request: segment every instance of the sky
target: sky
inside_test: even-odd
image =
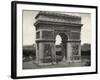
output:
[[[35,20],[35,16],[37,15],[39,11],[28,11],[24,10],[23,13],[23,45],[30,45],[35,44],[35,42],[36,32],[34,24]],[[91,43],[91,14],[87,13],[74,13],[74,15],[78,15],[81,16],[82,20],[81,18],[81,22],[83,25],[81,29],[81,44],[87,43]],[[61,40],[61,37],[58,35],[56,38],[56,44],[60,44]],[[71,14],[73,14],[72,12]]]

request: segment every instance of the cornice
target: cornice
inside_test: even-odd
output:
[[[40,11],[35,18],[36,20],[40,15],[43,16],[41,15],[45,16],[49,16],[47,17],[51,16],[54,17],[52,16],[62,18],[64,19],[67,18],[74,19],[81,20],[81,16],[78,16],[69,14],[65,13],[67,14],[58,12],[45,11]]]
[[[37,23],[33,24],[36,26],[40,24],[41,24],[54,25],[58,25],[67,26],[71,26],[82,27],[84,25],[82,24],[71,23],[63,22],[59,22],[49,21],[45,21],[39,20],[35,22]]]

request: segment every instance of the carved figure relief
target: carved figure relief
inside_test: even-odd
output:
[[[72,55],[78,55],[79,47],[79,45],[78,44],[74,44],[73,46],[72,44]]]

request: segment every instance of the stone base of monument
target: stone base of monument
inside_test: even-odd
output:
[[[45,65],[43,66],[48,65],[53,65],[58,63],[54,62],[50,62],[44,63],[40,61],[34,63],[40,66]]]
[[[72,60],[70,61],[66,61],[66,63],[81,63],[81,60],[73,60],[75,61]]]
[[[58,64],[56,62],[54,63],[37,63],[37,65],[42,66],[46,66]]]
[[[71,58],[71,57],[67,59],[64,59],[59,61],[58,59],[54,60],[50,59],[42,59],[38,61],[35,61],[36,64],[40,66],[46,66],[47,64],[47,66],[51,65],[55,65],[60,63],[65,64],[71,64],[75,63],[73,64],[77,63],[81,63],[81,59],[80,56],[77,56],[77,58],[75,57]]]
[[[69,59],[68,62],[81,62],[81,56],[77,55],[77,56],[70,57],[70,61]]]

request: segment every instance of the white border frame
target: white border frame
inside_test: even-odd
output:
[[[92,8],[87,8],[71,7],[65,7],[67,6],[63,7],[57,6],[37,5],[20,4],[19,4],[17,4],[17,54],[16,52],[17,56],[17,75],[18,77],[23,76],[30,76],[45,75],[49,75],[58,74],[62,74],[66,73],[64,74],[75,73],[80,73],[91,72],[95,72],[96,70],[95,71],[96,67],[96,53],[94,56],[94,54],[96,51],[95,46],[96,48],[96,42],[95,44],[96,40],[95,38],[96,36],[96,31],[95,33],[96,29],[96,9]],[[92,25],[91,27],[92,31],[91,46],[92,51],[91,52],[91,66],[89,67],[74,67],[60,68],[44,69],[37,69],[23,70],[22,67],[22,12],[23,8],[25,10],[38,10],[51,11],[55,11],[70,12],[76,12],[87,13],[91,13],[91,21]]]

